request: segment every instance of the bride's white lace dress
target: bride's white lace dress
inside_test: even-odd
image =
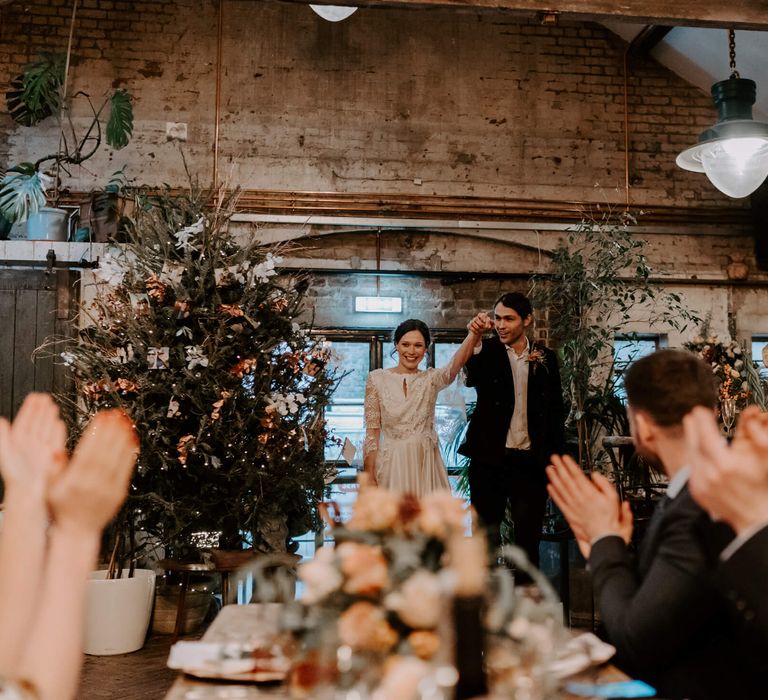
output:
[[[449,488],[447,473],[440,452],[437,434],[434,427],[436,403],[438,392],[449,385],[454,378],[449,367],[437,369],[432,368],[412,374],[404,374],[385,369],[373,370],[368,377],[365,396],[365,432],[364,455],[377,450],[376,475],[379,486],[401,493],[411,493],[419,497],[438,489]]]

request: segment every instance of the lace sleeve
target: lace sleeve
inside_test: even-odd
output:
[[[436,368],[433,375],[433,381],[439,391],[447,387],[453,382],[454,378],[451,365],[449,364],[440,368]]]
[[[363,453],[364,457],[378,450],[381,424],[381,412],[379,396],[371,375],[369,375],[366,385],[365,393],[364,408],[365,437],[363,448]]]

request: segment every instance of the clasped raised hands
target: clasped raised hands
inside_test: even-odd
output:
[[[470,333],[480,336],[493,329],[493,323],[489,315],[485,312],[480,312],[467,324],[467,328]]]

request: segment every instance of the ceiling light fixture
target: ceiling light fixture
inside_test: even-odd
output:
[[[331,22],[339,22],[351,16],[358,8],[356,7],[330,5],[310,4],[310,8],[317,14],[324,19]]]
[[[734,198],[746,197],[757,189],[768,176],[768,124],[752,120],[752,108],[756,95],[756,85],[754,81],[741,78],[736,68],[734,30],[729,30],[729,48],[731,75],[729,79],[714,84],[710,90],[718,115],[717,124],[701,133],[697,145],[687,149],[677,156],[676,163],[680,168],[694,172],[705,173],[714,186],[723,193]]]

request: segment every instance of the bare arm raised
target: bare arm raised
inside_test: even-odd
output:
[[[42,700],[59,700],[74,697],[80,672],[86,582],[97,558],[100,534],[125,499],[138,452],[138,442],[131,420],[120,410],[114,409],[98,413],[89,423],[67,467],[53,481],[47,495],[52,518],[43,585],[39,605],[20,664],[18,677],[31,681],[37,689]]]
[[[58,408],[49,395],[33,393],[25,399],[12,425],[0,418],[0,468],[5,486],[4,525],[0,535],[0,618],[2,625],[0,636],[0,676],[9,677],[15,673],[30,632],[30,621],[34,616],[42,586],[48,521],[46,495],[50,482],[66,463],[66,429],[60,418]]]
[[[467,325],[468,334],[449,362],[445,369],[446,371],[445,381],[446,385],[452,382],[462,368],[472,356],[481,340],[484,333],[488,332],[493,328],[493,324],[487,313],[481,312],[474,317]]]

